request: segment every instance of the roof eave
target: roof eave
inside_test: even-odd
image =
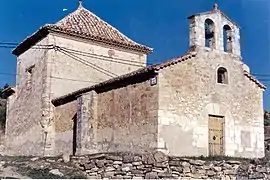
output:
[[[2,91],[2,94],[5,95],[3,96],[7,98],[15,93],[15,88],[13,87],[9,87],[5,89]]]
[[[264,90],[265,90],[268,88],[262,83],[255,77],[248,72],[246,71],[244,71],[244,75],[253,82],[260,88]]]
[[[108,85],[125,80],[125,82],[128,78],[132,78],[136,76],[142,76],[146,75],[150,73],[156,73],[160,70],[167,67],[174,65],[192,58],[196,57],[197,53],[195,52],[189,52],[184,55],[177,58],[172,59],[158,64],[156,64],[142,68],[139,69],[130,73],[114,78],[108,80],[92,86],[75,91],[65,95],[58,98],[53,99],[52,102],[55,106],[59,106],[67,103],[72,101],[76,99],[76,97],[84,93],[88,92],[92,90],[95,90],[106,87]]]
[[[54,99],[52,100],[52,104],[55,106],[60,106],[62,105],[70,102],[76,100],[77,97],[83,94],[91,91],[94,90],[100,89],[109,85],[115,83],[125,80],[129,79],[127,78],[132,78],[136,76],[143,76],[143,75],[155,72],[155,70],[154,66],[148,66],[150,67],[145,67],[127,74],[110,79],[94,85],[89,87],[83,88],[65,95]]]
[[[12,52],[12,54],[18,56],[20,55],[36,44],[38,42],[44,38],[49,34],[48,28],[45,26],[42,27],[32,35],[28,37],[15,48]]]
[[[137,44],[139,45],[134,45],[123,43],[117,41],[113,41],[105,38],[94,36],[85,33],[81,33],[67,29],[63,29],[55,26],[56,25],[50,25],[49,27],[52,32],[64,34],[71,36],[77,37],[89,40],[96,42],[105,44],[109,45],[118,46],[122,48],[131,50],[144,53],[147,54],[149,54],[153,52],[153,48],[148,47],[143,45]]]

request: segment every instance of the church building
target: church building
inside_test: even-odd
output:
[[[8,152],[17,154],[58,155],[65,153],[74,154],[87,154],[105,152],[131,152],[142,153],[160,151],[172,156],[227,156],[253,158],[259,158],[264,157],[264,140],[263,93],[266,87],[251,75],[249,67],[244,63],[241,55],[240,32],[239,26],[221,11],[216,3],[210,11],[193,15],[188,17],[190,35],[189,48],[186,53],[181,56],[154,65],[146,66],[146,57],[153,49],[134,42],[84,8],[81,3],[78,9],[54,25],[46,25],[16,48],[13,53],[18,56],[18,74],[25,74],[17,78],[17,86],[9,98],[9,102],[6,137],[9,143]],[[110,77],[93,69],[97,66],[116,76]],[[82,79],[86,82],[75,81],[71,82],[63,79]],[[131,65],[132,63],[142,65],[142,67]],[[86,60],[84,64],[76,60]],[[113,62],[122,60],[123,64]],[[90,63],[94,64],[89,68]]]

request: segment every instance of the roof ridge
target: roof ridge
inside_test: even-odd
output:
[[[74,17],[75,16],[81,12],[82,11],[86,11],[84,12],[88,13],[95,18],[100,22],[101,22],[112,30],[116,32],[124,38],[131,43],[133,43],[139,46],[141,46],[141,44],[133,40],[126,35],[124,34],[119,30],[110,24],[106,21],[102,19],[94,13],[91,11],[87,9],[82,5],[78,5],[80,6],[74,11],[70,13],[64,17],[60,20],[53,24],[50,25],[54,25],[58,26],[57,25],[61,26],[62,25],[61,23],[65,24],[65,21],[72,16]],[[149,49],[153,50],[153,48],[151,48]]]

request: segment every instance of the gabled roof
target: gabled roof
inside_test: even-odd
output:
[[[97,42],[120,47],[128,49],[145,53],[150,53],[154,50],[146,46],[140,44],[132,40],[123,34],[118,30],[97,16],[93,13],[83,7],[81,1],[78,9],[68,15],[56,23],[54,24],[47,24],[39,29],[36,33],[26,39],[14,50],[13,49],[13,54],[18,55],[22,53],[44,37],[50,32],[62,33],[65,34],[78,37]]]
[[[151,74],[155,74],[158,71],[164,68],[180,63],[189,59],[191,59],[197,56],[197,52],[191,50],[182,56],[168,60],[164,62],[141,68],[137,70],[127,74],[113,78],[103,82],[84,88],[78,90],[52,100],[52,102],[55,106],[59,106],[75,100],[76,100],[76,98],[82,94],[89,92],[93,90],[100,90],[105,89],[114,84],[123,82],[127,82],[131,79],[141,79],[143,75],[144,76]],[[249,73],[245,71],[243,73],[245,77],[246,77],[257,85],[259,88],[266,89],[266,87],[262,83]]]
[[[95,85],[81,89],[71,93],[65,95],[58,98],[53,99],[52,102],[55,106],[57,106],[70,102],[74,100],[80,95],[91,91],[94,90],[105,88],[115,83],[119,83],[125,81],[127,81],[132,78],[133,79],[140,79],[142,78],[138,76],[141,76],[148,75],[155,72],[167,67],[177,64],[181,62],[192,58],[196,56],[198,54],[195,52],[189,52],[184,55],[161,63],[141,68],[137,70],[127,74],[113,78]]]
[[[244,75],[249,79],[255,83],[256,85],[263,89],[266,89],[266,86],[263,84],[257,79],[255,78],[257,77],[255,77],[248,72],[246,71],[244,71]]]

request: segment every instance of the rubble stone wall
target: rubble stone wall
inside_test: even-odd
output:
[[[270,179],[270,163],[266,160],[262,159],[258,160],[224,158],[191,158],[171,157],[167,156],[160,152],[154,152],[156,153],[142,154],[119,153],[97,154],[72,158],[72,161],[80,168],[85,171],[89,179],[111,178],[120,179],[142,178],[143,179],[190,179],[222,179],[226,180],[235,179]]]

